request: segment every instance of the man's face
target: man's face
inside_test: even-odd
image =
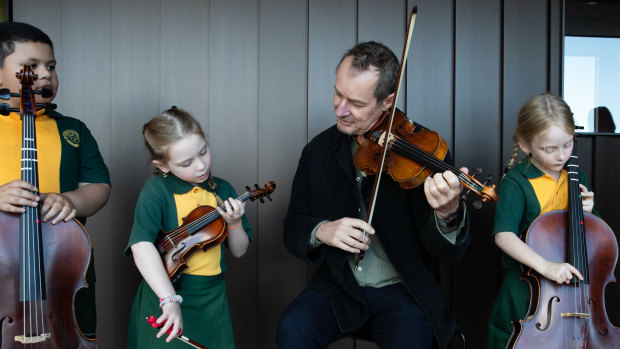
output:
[[[36,99],[37,103],[51,102],[56,95],[59,83],[55,68],[56,62],[53,50],[48,44],[37,42],[22,42],[20,43],[15,43],[15,49],[13,53],[6,57],[4,64],[0,69],[0,88],[7,88],[14,93],[19,93],[21,88],[21,83],[15,74],[23,69],[23,65],[30,65],[34,74],[38,76],[32,87],[32,90],[39,90],[43,88],[49,88],[53,93],[52,97],[48,98],[43,98],[39,95]],[[10,101],[10,106],[14,108],[19,108],[19,97],[12,97]]]
[[[373,94],[379,77],[379,71],[374,67],[368,70],[362,72],[352,71],[351,66],[352,57],[346,57],[342,62],[337,70],[336,81],[334,87],[334,108],[337,119],[337,127],[341,132],[351,135],[357,135],[365,133],[373,127],[379,119],[383,113],[391,107],[393,102],[393,93],[379,104]]]

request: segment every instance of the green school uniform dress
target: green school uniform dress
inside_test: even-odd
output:
[[[183,319],[183,335],[209,348],[217,348],[226,349],[235,347],[229,308],[223,275],[226,270],[224,255],[222,251],[225,243],[203,252],[196,252],[188,261],[188,267],[184,272],[175,288],[177,293],[183,297],[181,308]],[[197,207],[203,205],[215,206],[215,197],[206,182],[196,186],[183,181],[170,173],[165,177],[161,174],[152,177],[145,183],[136,206],[134,222],[129,242],[125,251],[126,257],[131,255],[131,245],[142,241],[155,242],[159,231],[170,231],[180,226],[180,220]],[[165,342],[166,336],[156,338],[157,331],[147,323],[146,318],[152,315],[158,318],[162,312],[159,306],[159,299],[144,280],[138,289],[131,311],[127,348],[132,349],[152,348],[185,349],[189,346],[176,339],[169,343]],[[223,199],[236,198],[237,194],[229,183],[216,177],[214,181],[216,185],[215,195]],[[247,235],[251,239],[251,228],[245,214],[241,220]]]
[[[558,182],[540,170],[526,158],[518,162],[502,179],[499,193],[500,199],[497,204],[494,223],[493,235],[502,232],[512,232],[523,238],[531,223],[541,214],[558,209],[566,209],[568,204],[568,191],[566,171],[563,170]],[[524,280],[520,279],[522,273],[521,264],[502,252],[501,257],[501,265],[505,272],[505,276],[499,291],[488,325],[487,349],[505,349],[513,330],[512,323],[525,318],[529,306],[530,294],[529,284]],[[579,175],[581,183],[591,190],[583,172],[580,170]]]

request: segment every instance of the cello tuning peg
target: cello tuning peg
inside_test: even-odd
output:
[[[0,88],[0,99],[7,100],[11,98],[10,90],[6,88],[2,88],[1,90]]]
[[[52,97],[53,93],[53,92],[51,89],[47,88],[43,88],[40,90],[33,90],[33,93],[41,95],[44,98],[48,98]]]
[[[5,116],[10,114],[11,109],[9,105],[5,103],[1,103],[3,104],[0,104],[0,114]]]
[[[58,108],[57,107],[57,105],[53,103],[36,103],[36,107],[43,108],[47,109],[45,110],[50,110]]]

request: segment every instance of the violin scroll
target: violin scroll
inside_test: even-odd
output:
[[[250,202],[258,199],[262,203],[264,203],[264,196],[270,201],[272,201],[270,194],[275,190],[276,186],[275,182],[270,181],[264,185],[264,188],[260,188],[256,183],[255,186],[255,190],[251,190],[249,186],[244,187],[248,193]]]

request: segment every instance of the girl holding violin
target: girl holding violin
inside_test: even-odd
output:
[[[129,242],[125,251],[127,257],[132,254],[136,265],[144,279],[140,285],[132,308],[127,348],[187,348],[186,344],[172,340],[181,333],[210,348],[234,348],[235,346],[224,280],[222,274],[226,268],[221,244],[205,251],[201,249],[194,253],[187,261],[185,270],[177,284],[173,285],[166,271],[159,252],[154,244],[160,231],[169,231],[181,225],[182,219],[199,206],[206,205],[214,207],[225,221],[228,231],[225,243],[234,257],[241,257],[246,253],[251,237],[251,229],[244,212],[244,204],[236,198],[236,192],[229,183],[211,175],[211,156],[209,146],[203,131],[197,121],[186,111],[173,107],[158,115],[143,126],[143,133],[146,147],[150,153],[156,174],[145,183],[136,206],[134,222]],[[156,323],[162,325],[157,333],[144,319],[153,314],[158,317]],[[218,207],[219,197],[228,198],[221,204],[225,211]],[[160,338],[168,333],[167,339]]]
[[[568,206],[568,181],[565,166],[572,153],[575,126],[572,112],[564,100],[552,94],[546,93],[531,98],[522,106],[519,113],[515,132],[513,153],[507,165],[507,171],[500,185],[500,199],[497,204],[493,233],[495,243],[502,251],[501,262],[506,274],[489,321],[487,348],[505,348],[513,330],[512,322],[526,318],[530,297],[530,289],[528,283],[522,279],[521,264],[532,269],[544,277],[558,284],[568,284],[574,276],[583,281],[583,275],[572,264],[551,262],[533,250],[521,239],[534,219],[547,212],[558,210],[565,210]],[[590,189],[584,174],[580,169],[579,174],[583,211],[594,212],[594,194]],[[515,160],[521,150],[528,156],[514,164]]]

